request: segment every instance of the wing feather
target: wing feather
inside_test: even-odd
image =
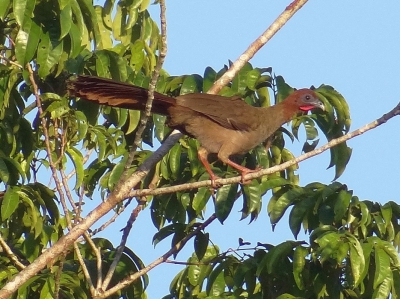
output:
[[[241,98],[236,96],[232,97],[226,97],[217,95],[203,94],[188,94],[176,97],[177,101],[177,105],[188,108],[209,118],[227,129],[243,131],[248,131],[255,130],[257,126],[257,122],[254,122],[254,118],[257,117],[260,108],[257,108],[247,104]]]

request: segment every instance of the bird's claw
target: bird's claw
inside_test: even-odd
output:
[[[220,189],[218,188],[222,187],[222,185],[218,183],[217,183],[214,181],[221,178],[215,175],[211,175],[213,176],[210,176],[211,182],[211,186],[213,190]]]
[[[245,171],[242,171],[241,174],[241,183],[242,185],[246,185],[250,184],[252,180],[246,180],[245,177],[247,174],[257,172],[261,170],[263,168],[258,167],[253,170],[249,169]]]

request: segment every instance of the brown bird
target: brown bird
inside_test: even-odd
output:
[[[217,177],[212,171],[208,161],[208,155],[215,153],[221,161],[238,170],[241,174],[243,183],[245,174],[257,171],[249,169],[230,160],[230,156],[238,154],[244,154],[271,136],[280,126],[289,121],[299,112],[319,108],[324,109],[323,104],[314,91],[307,89],[301,89],[294,92],[281,102],[273,106],[265,108],[255,107],[247,104],[239,96],[229,97],[200,93],[189,94],[171,97],[155,92],[152,107],[152,112],[159,114],[167,115],[167,125],[197,139],[201,145],[198,151],[198,156],[209,174],[213,185]],[[97,77],[87,76],[79,76],[67,83],[70,96],[78,97],[104,105],[137,110],[144,110],[148,95],[146,89],[128,84]]]

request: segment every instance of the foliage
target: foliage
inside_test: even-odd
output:
[[[140,112],[99,106],[77,99],[70,99],[65,93],[65,81],[72,74],[90,74],[147,87],[156,64],[160,47],[160,31],[146,9],[150,1],[140,0],[120,1],[106,0],[103,6],[94,5],[88,0],[4,0],[0,8],[0,178],[1,182],[0,231],[3,249],[0,255],[0,285],[3,286],[44,251],[58,241],[86,214],[83,204],[88,197],[99,201],[97,188],[103,200],[114,190],[125,168],[129,150],[139,124]],[[159,231],[153,238],[155,245],[172,235],[172,247],[195,232],[195,251],[188,261],[188,265],[172,280],[169,298],[376,298],[397,297],[400,291],[399,261],[396,250],[400,241],[399,227],[400,207],[394,201],[383,205],[360,200],[344,185],[337,182],[327,185],[316,182],[303,187],[299,185],[298,166],[294,165],[284,171],[253,180],[249,185],[226,185],[218,190],[213,201],[208,187],[147,197],[153,223]],[[94,238],[95,232],[87,232],[83,239],[18,289],[15,296],[22,298],[43,298],[55,293],[66,298],[86,298],[94,296],[93,282],[106,275],[118,251],[107,239]],[[303,150],[307,152],[316,148],[321,132],[328,141],[349,132],[350,124],[349,108],[343,97],[331,86],[322,85],[315,89],[327,110],[324,114],[298,115],[287,129],[283,127],[276,133],[269,149],[261,145],[237,161],[249,168],[274,166],[295,158],[286,145],[305,135]],[[195,231],[203,221],[206,206],[213,205],[217,219],[222,223],[228,218],[237,199],[242,201],[242,218],[256,219],[261,212],[262,198],[268,200],[268,212],[272,225],[277,224],[285,213],[289,212],[289,226],[296,239],[302,226],[309,235],[309,241],[289,241],[276,245],[258,243],[254,248],[245,242],[240,243],[235,253],[221,252],[205,230]],[[209,179],[197,158],[198,141],[184,136],[136,188],[150,188],[177,185]],[[282,100],[293,90],[282,76],[275,76],[271,68],[257,68],[248,63],[220,93],[225,96],[239,95],[248,103],[255,106],[266,107]],[[217,71],[208,66],[202,75],[169,76],[165,70],[161,71],[156,90],[172,96],[194,92],[205,92],[227,71],[228,65]],[[145,267],[133,251],[125,247],[108,288]],[[142,140],[149,145],[164,141],[170,130],[165,126],[165,116],[153,115],[145,129]],[[335,167],[335,179],[342,175],[352,151],[343,143],[331,149],[330,167]],[[109,298],[144,298],[149,278],[145,274]],[[132,173],[153,153],[147,149],[137,152],[128,172]],[[215,173],[227,177],[238,175],[233,169],[217,161],[212,166]],[[34,97],[36,85],[41,93],[39,98]],[[114,208],[118,214],[124,206],[120,205]]]

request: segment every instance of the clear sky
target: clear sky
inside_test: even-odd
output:
[[[400,100],[399,90],[400,52],[400,2],[395,0],[378,1],[344,0],[325,0],[321,1],[309,1],[272,39],[250,62],[257,67],[272,67],[275,73],[283,76],[291,86],[298,88],[328,84],[336,88],[348,101],[352,119],[352,130],[372,121],[393,108]],[[202,74],[208,65],[218,70],[230,60],[234,61],[271,23],[284,9],[289,1],[263,1],[259,0],[239,1],[226,0],[210,1],[203,0],[167,1],[168,53],[164,68],[172,75],[197,73]],[[348,142],[353,149],[352,157],[345,172],[338,181],[345,183],[361,199],[385,202],[391,200],[399,202],[400,198],[398,191],[400,163],[399,147],[400,143],[400,116],[380,127]],[[282,219],[273,233],[266,211],[268,193],[263,203],[263,210],[255,223],[248,224],[248,220],[240,221],[240,200],[224,225],[215,222],[208,229],[214,242],[223,250],[236,247],[239,236],[248,241],[276,244],[293,238],[288,228],[287,219]],[[156,231],[150,220],[148,208],[140,214],[127,243],[148,265],[167,250],[170,240],[165,240],[154,249],[150,241]],[[313,181],[329,184],[334,176],[333,169],[325,170],[329,163],[328,153],[301,163],[299,171],[301,186]],[[168,292],[169,283],[182,266],[167,264],[158,267],[149,273],[150,285],[147,291],[149,298],[160,298]],[[115,233],[125,225],[127,215],[123,215],[103,236],[112,240],[116,246],[120,240],[120,235]],[[193,242],[188,242],[190,249],[179,254],[176,260],[185,261],[193,248]],[[158,18],[157,5],[149,8],[153,19]],[[295,146],[293,150],[296,155],[300,155],[300,148]],[[307,241],[307,236],[299,236]],[[209,208],[207,215],[213,213]]]

